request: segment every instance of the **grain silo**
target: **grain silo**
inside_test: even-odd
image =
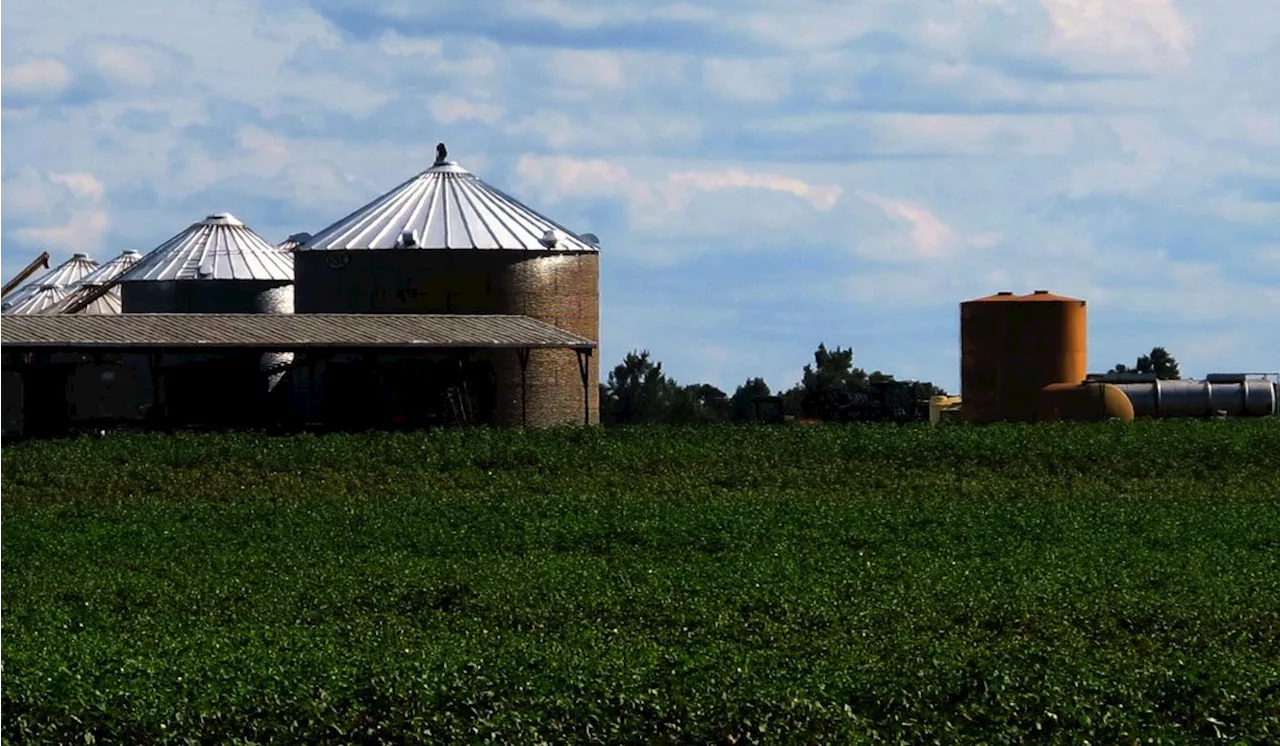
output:
[[[268,243],[231,213],[217,213],[197,222],[148,253],[119,278],[123,313],[251,313],[272,314],[293,312],[293,256]],[[265,413],[263,397],[274,390],[294,356],[286,351],[255,354],[165,355],[166,383],[166,405],[182,418],[227,421],[246,421]]]
[[[277,244],[277,248],[283,251],[294,252],[311,238],[311,234],[306,232],[301,232],[289,235],[284,241]]]
[[[193,224],[146,255],[120,278],[123,313],[291,313],[293,304],[293,261],[291,255],[274,247],[229,213],[217,213]]]
[[[122,312],[120,288],[115,285],[115,280],[133,267],[141,258],[141,254],[135,250],[126,250],[116,257],[100,266],[69,288],[69,294],[53,311],[57,313],[117,314]]]
[[[65,262],[50,270],[19,288],[6,297],[0,309],[4,314],[19,313],[50,313],[69,294],[69,289],[98,268],[98,264],[84,253],[75,253]]]
[[[447,158],[442,144],[434,165],[318,233],[295,251],[297,313],[342,312],[490,314],[526,315],[591,340],[599,339],[599,251],[593,235],[579,236],[490,185]],[[572,350],[533,350],[526,357],[507,349],[479,355],[490,368],[491,421],[495,424],[544,426],[584,422],[583,374],[587,375],[586,422],[598,423],[598,361],[589,357],[584,372]]]
[[[1035,421],[1041,397],[1041,389],[1049,384],[1082,382],[1087,375],[1087,321],[1085,301],[1056,295],[1042,289],[1023,296],[1003,293],[961,304],[961,382],[964,419],[974,422],[1009,421]]]

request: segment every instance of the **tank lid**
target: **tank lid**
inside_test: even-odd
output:
[[[1018,297],[1009,291],[1001,291],[991,295],[962,302],[966,304],[971,303],[1001,302],[1014,300]]]
[[[85,259],[89,256],[85,253],[74,253],[72,256],[73,259]]]
[[[1084,303],[1084,300],[1054,294],[1047,290],[1037,290],[1032,293],[1017,298],[1023,301],[1046,301],[1063,302]]]

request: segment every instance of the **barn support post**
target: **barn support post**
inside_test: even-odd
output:
[[[591,348],[575,349],[580,374],[583,386],[584,426],[590,426],[589,399],[590,399],[589,382],[589,363],[591,355]]]
[[[527,370],[530,354],[529,348],[517,348],[516,352],[519,360],[520,368],[521,396],[521,426],[527,428]]]

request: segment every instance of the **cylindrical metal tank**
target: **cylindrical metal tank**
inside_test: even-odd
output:
[[[1042,387],[1055,383],[1080,383],[1087,376],[1087,321],[1085,301],[1039,291],[1019,297],[1006,292],[961,304],[961,393],[966,421],[1035,421]]]
[[[122,313],[293,313],[293,256],[268,243],[231,213],[216,213],[196,222],[147,254],[120,277]],[[267,396],[277,387],[294,355],[290,352],[268,352],[257,356],[180,354],[165,356],[166,367],[183,367],[200,360],[211,367],[235,358],[239,372],[248,364],[248,376],[264,383]],[[207,397],[211,413],[221,406],[212,392]]]
[[[1041,389],[1036,420],[1041,421],[1066,421],[1083,422],[1112,420],[1132,421],[1135,417],[1134,408],[1129,398],[1116,386],[1103,383],[1087,382],[1082,384],[1066,383],[1049,384]]]
[[[169,280],[165,281],[125,281],[121,283],[123,313],[291,313],[292,284],[273,281],[245,280]]]
[[[381,250],[344,252],[339,262],[332,251],[301,251],[295,252],[295,308],[297,313],[433,313],[526,315],[592,340],[599,338],[599,254],[450,249],[446,250]],[[525,380],[525,398],[522,404],[520,358],[513,350],[496,350],[485,353],[493,365],[495,389],[494,420],[500,426],[521,424],[522,414],[531,427],[583,422],[583,388],[577,357],[571,349],[531,350]],[[599,423],[599,365],[594,355],[588,366],[587,401],[590,423]]]
[[[1192,380],[1158,380],[1147,382],[1118,383],[1114,385],[1129,397],[1137,417],[1206,417],[1222,411],[1228,416],[1271,416],[1277,413],[1277,390],[1271,382],[1263,380],[1244,380],[1232,382],[1216,382]]]
[[[961,365],[961,416],[964,421],[987,422],[999,419],[999,382],[1005,367],[1007,322],[1003,307],[1017,297],[1011,292],[1003,291],[990,296],[960,303]]]

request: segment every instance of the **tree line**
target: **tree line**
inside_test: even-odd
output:
[[[830,349],[820,343],[814,354],[814,363],[803,365],[801,381],[789,389],[774,392],[762,377],[750,378],[736,388],[732,395],[711,384],[701,383],[682,385],[663,371],[661,362],[653,360],[647,350],[632,351],[608,374],[607,383],[600,384],[601,421],[605,424],[641,424],[645,423],[698,424],[754,421],[762,404],[773,404],[779,415],[827,420],[841,419],[843,413],[874,396],[883,401],[885,391],[892,391],[896,398],[927,402],[929,395],[945,395],[945,391],[927,382],[897,380],[894,376],[878,370],[869,372],[853,365],[853,349]]]
[[[605,425],[656,423],[681,424],[703,424],[753,421],[761,417],[762,405],[773,405],[773,415],[828,420],[850,419],[850,412],[885,411],[897,408],[927,406],[928,397],[947,393],[929,382],[895,379],[894,375],[853,366],[853,349],[831,348],[819,344],[812,363],[803,366],[801,380],[791,388],[774,392],[762,377],[749,378],[730,395],[712,384],[700,383],[682,385],[663,371],[662,363],[652,359],[648,350],[631,351],[608,375],[606,383],[600,384],[600,419]],[[1178,361],[1163,347],[1155,347],[1149,354],[1138,357],[1133,367],[1118,363],[1110,372],[1154,374],[1163,380],[1179,379]]]

